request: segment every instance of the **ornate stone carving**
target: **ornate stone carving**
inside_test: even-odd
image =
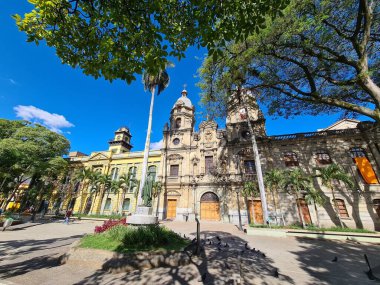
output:
[[[182,160],[183,158],[181,155],[177,154],[172,154],[168,156],[168,159],[171,160]]]

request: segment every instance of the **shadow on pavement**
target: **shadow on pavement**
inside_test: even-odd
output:
[[[319,240],[301,238],[297,238],[301,251],[291,252],[296,255],[297,260],[300,262],[300,266],[311,276],[319,280],[328,284],[374,284],[374,281],[369,280],[365,272],[369,271],[363,255],[367,254],[375,275],[380,278],[380,262],[379,247],[365,245],[350,241],[343,242]],[[337,260],[335,262],[335,256]]]
[[[294,281],[288,276],[280,273],[278,278],[274,277],[276,269],[273,265],[273,260],[268,256],[256,250],[246,250],[245,245],[246,241],[239,237],[223,231],[202,231],[201,238],[204,249],[203,257],[192,257],[190,265],[171,267],[162,267],[141,271],[135,271],[128,273],[123,273],[113,274],[100,270],[78,282],[76,285],[103,284],[185,284],[235,284],[239,283],[250,284],[294,284]],[[218,247],[218,242],[217,236],[222,240]],[[195,232],[190,234],[194,236]]]
[[[53,254],[37,256],[33,256],[24,260],[18,262],[14,262],[15,259],[22,258],[29,254],[32,255],[36,255],[38,251],[44,251],[67,246],[73,243],[77,239],[83,235],[75,235],[70,237],[60,238],[56,238],[40,240],[20,240],[4,241],[0,242],[0,248],[2,255],[0,259],[0,279],[4,278],[8,278],[26,273],[35,270],[43,268],[49,268],[58,265],[58,257]],[[42,255],[45,252],[41,252]]]

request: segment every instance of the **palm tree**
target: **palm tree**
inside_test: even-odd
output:
[[[156,215],[157,218],[158,216],[159,205],[160,199],[160,193],[162,189],[162,185],[161,182],[153,182],[152,189],[152,195],[155,199],[157,196],[158,200],[157,198]]]
[[[249,93],[245,91],[245,94],[241,95],[242,91],[240,84],[237,89],[238,100],[242,103],[243,110],[240,110],[245,112],[242,114],[246,114],[246,121],[248,125],[250,134],[251,141],[255,164],[257,176],[258,186],[260,193],[264,218],[264,222],[268,222],[268,210],[265,189],[263,175],[261,165],[260,155],[258,150],[255,132],[254,132],[248,110],[248,103],[246,99],[247,95],[249,96]],[[237,72],[235,76],[241,83],[241,77],[239,80],[240,72]]]
[[[354,182],[353,182],[351,177],[338,165],[336,164],[330,164],[330,165],[326,167],[316,168],[315,169],[318,174],[314,176],[321,179],[321,182],[324,187],[325,186],[330,189],[332,194],[335,212],[338,219],[341,227],[343,227],[343,224],[341,220],[336,201],[334,188],[333,185],[334,181],[340,181],[347,185],[347,186],[352,187],[354,186]]]
[[[290,171],[287,171],[284,176],[285,176],[284,183],[284,188],[289,192],[287,193],[294,194],[296,197],[296,203],[301,223],[302,223],[302,227],[305,227],[305,223],[303,215],[301,211],[300,203],[300,199],[299,199],[301,191],[305,191],[311,187],[311,180],[309,176],[299,168],[297,168]]]
[[[89,193],[90,194],[88,200],[89,198],[91,202],[90,209],[88,209],[89,213],[92,214],[94,203],[95,205],[96,198],[98,194],[99,190],[101,186],[99,180],[102,174],[101,173],[97,171],[93,171],[91,176],[89,180],[90,180],[90,184]],[[86,207],[87,209],[87,204]]]
[[[248,181],[244,183],[242,194],[245,198],[251,197],[253,203],[254,199],[260,195],[260,192],[258,188],[258,184],[252,181]],[[252,213],[250,213],[252,217],[253,223],[256,223],[254,209],[253,204],[252,205]],[[239,214],[240,216],[240,213]]]
[[[79,214],[81,214],[83,210],[84,202],[87,192],[86,192],[90,182],[93,172],[90,168],[82,168],[84,169],[80,169],[75,175],[75,181],[81,181],[82,185],[82,187],[80,191],[81,195],[80,206],[79,210]]]
[[[271,170],[266,172],[264,177],[265,183],[269,189],[271,193],[276,215],[277,217],[277,205],[274,193],[278,195],[279,189],[281,189],[284,183],[284,171],[279,169],[273,169]]]
[[[154,102],[154,96],[157,87],[157,95],[159,95],[162,91],[168,87],[169,83],[169,75],[165,69],[159,69],[155,72],[151,72],[147,71],[143,73],[143,79],[144,89],[151,91],[151,100],[149,114],[147,133],[144,151],[144,155],[142,167],[142,172],[140,184],[137,195],[138,199],[138,205],[141,205],[142,200],[141,195],[143,188],[145,184],[147,169],[148,158],[150,146],[150,139],[152,124],[152,118]],[[166,68],[172,64],[167,63]]]
[[[325,197],[321,191],[316,189],[312,187],[311,187],[307,189],[307,194],[305,195],[305,199],[308,204],[312,204],[314,207],[315,212],[316,214],[317,222],[317,226],[320,227],[319,215],[318,211],[317,206],[322,206],[325,202],[326,201]]]
[[[112,180],[112,176],[108,174],[102,174],[98,176],[97,182],[100,187],[100,200],[98,204],[98,208],[96,211],[97,213],[100,212],[100,211],[105,194],[106,192],[107,194],[107,199],[108,199],[110,187],[111,187]],[[102,211],[103,213],[104,209],[104,207]]]

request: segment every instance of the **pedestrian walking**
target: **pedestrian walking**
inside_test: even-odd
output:
[[[63,223],[69,224],[69,221],[72,214],[72,209],[70,209],[66,211],[65,218],[65,222]]]

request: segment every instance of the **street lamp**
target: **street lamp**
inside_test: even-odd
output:
[[[235,189],[237,200],[238,211],[239,225],[239,230],[242,231],[243,231],[242,224],[242,222],[240,210],[240,201],[239,199],[240,189],[239,187]]]
[[[194,214],[194,218],[197,218],[196,203],[196,190],[197,182],[195,176],[193,176],[192,179],[191,184],[193,192],[193,204]]]

